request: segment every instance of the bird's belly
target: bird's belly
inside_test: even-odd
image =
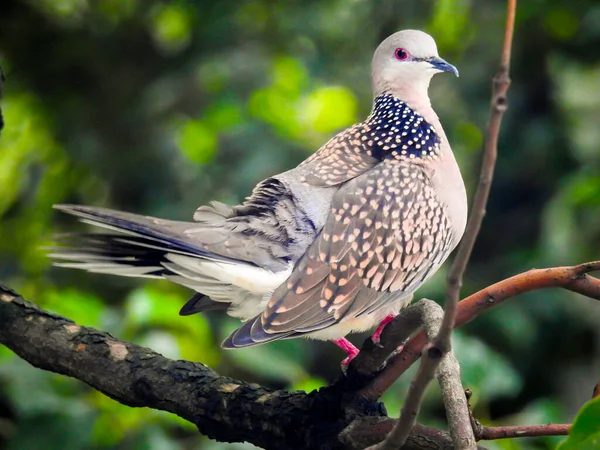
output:
[[[377,310],[370,314],[347,318],[336,324],[321,330],[302,336],[310,339],[325,340],[339,339],[351,333],[366,331],[375,327],[387,316],[391,314],[398,314],[399,311],[410,303],[413,297],[411,294],[399,298],[383,308]]]

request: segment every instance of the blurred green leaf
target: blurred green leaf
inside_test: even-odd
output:
[[[32,2],[45,13],[58,19],[64,20],[75,23],[80,21],[84,13],[88,7],[88,0],[33,0]]]
[[[99,328],[101,323],[101,319],[105,306],[102,300],[93,294],[73,288],[67,288],[61,290],[49,287],[38,299],[40,306],[73,320],[80,325]]]
[[[132,16],[136,9],[138,2],[137,0],[104,0],[100,2],[93,2],[90,6],[95,7],[114,23],[120,22]]]
[[[170,4],[156,4],[152,11],[151,18],[151,29],[157,43],[162,49],[172,53],[179,52],[189,45],[191,36],[192,24],[190,10],[180,3],[174,3]]]
[[[308,75],[306,69],[300,61],[290,57],[285,56],[275,59],[272,69],[273,86],[282,91],[292,96],[296,96],[300,92],[307,82]]]
[[[209,128],[215,132],[220,132],[228,130],[243,123],[244,119],[240,105],[236,102],[226,99],[219,102],[215,102],[211,107],[207,108],[205,115],[205,120]]]
[[[330,133],[350,125],[357,121],[356,115],[357,111],[357,101],[354,95],[347,88],[339,86],[330,86],[316,89],[305,99],[302,111],[305,123],[319,133]]]
[[[566,9],[556,8],[549,8],[549,10],[546,14],[544,24],[547,31],[560,40],[568,40],[573,38],[579,29],[579,19]]]
[[[204,123],[198,120],[188,120],[179,128],[178,135],[178,142],[181,149],[186,156],[192,161],[196,163],[203,164],[209,162],[214,157],[217,146],[217,137],[214,131]]]
[[[567,439],[559,445],[558,450],[594,450],[600,448],[600,398],[595,398],[584,405],[576,417],[571,430]]]
[[[513,368],[505,357],[494,351],[480,339],[465,334],[460,329],[453,334],[453,342],[455,354],[461,366],[463,385],[474,392],[473,402],[477,402],[478,398],[484,398],[488,401],[503,396],[515,397],[519,394],[522,382],[518,372]]]
[[[161,288],[156,285],[147,285],[133,291],[125,301],[125,316],[124,320],[126,324],[125,338],[135,336],[160,351],[160,349],[172,357],[181,358],[204,363],[210,366],[217,364],[220,358],[220,352],[216,349],[208,321],[203,315],[199,314],[188,317],[179,316],[178,311],[187,299],[173,292],[171,287]]]
[[[465,38],[468,31],[471,0],[437,0],[433,5],[433,15],[429,31],[435,36],[438,47],[445,50],[450,48],[454,51],[465,45],[467,40]]]
[[[314,377],[309,376],[302,380],[292,384],[289,390],[299,391],[303,391],[307,393],[320,389],[320,388],[329,385],[326,381],[320,378]]]

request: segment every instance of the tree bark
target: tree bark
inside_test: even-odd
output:
[[[6,346],[35,367],[72,377],[84,382],[120,403],[133,407],[147,407],[171,412],[195,424],[200,432],[215,440],[230,442],[249,442],[266,449],[355,449],[376,443],[383,439],[395,421],[386,417],[383,404],[366,401],[356,392],[362,385],[343,376],[332,385],[310,393],[275,390],[221,376],[203,364],[169,359],[149,349],[117,339],[107,333],[78,325],[70,320],[44,310],[25,300],[15,292],[0,285],[0,343]],[[452,449],[451,440],[447,433],[420,426],[415,428],[408,441],[406,449]]]

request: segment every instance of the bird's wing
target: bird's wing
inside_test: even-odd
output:
[[[370,127],[366,121],[355,125],[339,133],[332,138],[298,167],[308,169],[300,180],[314,186],[336,186],[352,179],[371,169],[382,160],[373,155],[374,148]]]
[[[314,239],[318,230],[310,227],[310,222],[303,220],[307,213],[300,211],[293,215],[296,208],[293,197],[286,186],[275,179],[267,179],[258,185],[251,197],[240,206],[232,207],[218,203],[198,209],[194,217],[197,222],[187,222],[167,220],[104,208],[75,205],[54,205],[57,209],[79,217],[81,221],[122,233],[154,241],[154,245],[163,249],[220,262],[248,264],[274,272],[288,270],[290,258],[287,229],[302,231],[310,238]],[[287,224],[280,223],[284,213],[293,223]]]
[[[453,237],[444,206],[439,201],[429,181],[430,175],[422,164],[387,160],[344,185],[334,196],[330,213],[322,232],[296,265],[288,280],[274,292],[264,313],[244,325],[223,344],[227,347],[238,347],[252,345],[287,336],[305,333],[325,328],[348,317],[355,317],[372,311],[372,306],[383,293],[401,291],[410,294],[441,265],[451,249]]]

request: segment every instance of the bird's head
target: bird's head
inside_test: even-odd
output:
[[[434,74],[442,72],[449,72],[459,76],[458,71],[455,67],[439,57],[435,40],[429,35],[419,30],[403,30],[392,35],[383,41],[375,51],[372,62],[372,70],[373,88],[375,96],[385,92],[389,92],[403,100],[409,102],[419,101],[419,97],[424,97],[428,101],[427,90],[431,79]]]

